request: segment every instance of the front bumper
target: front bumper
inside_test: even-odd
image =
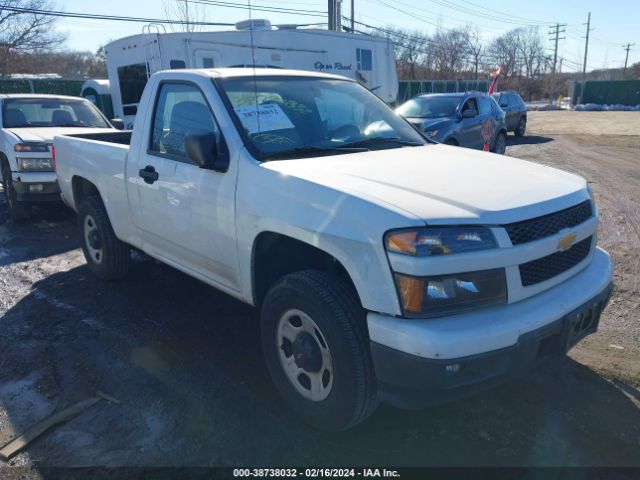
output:
[[[600,316],[610,297],[613,288],[611,262],[608,254],[598,248],[590,265],[570,279],[547,291],[516,303],[489,308],[463,315],[424,320],[401,319],[372,314],[368,318],[372,353],[382,401],[404,408],[413,408],[456,399],[491,386],[522,373],[545,359],[562,355],[585,336],[597,330]]]
[[[55,202],[60,201],[60,190],[55,172],[12,172],[13,187],[16,193],[16,200],[20,202],[40,203],[41,202]]]

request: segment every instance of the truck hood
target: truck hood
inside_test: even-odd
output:
[[[12,128],[6,129],[10,132],[21,142],[42,142],[51,143],[56,135],[61,135],[87,133],[95,133],[108,131],[113,129],[101,128],[71,127],[41,127],[39,128]]]
[[[410,147],[314,158],[274,161],[263,164],[267,168],[322,185],[337,191],[351,194],[383,206],[403,211],[409,216],[434,224],[458,224],[462,223],[505,224],[551,213],[581,202],[589,198],[586,181],[580,177],[557,169],[510,157],[444,145],[429,145],[422,147]]]

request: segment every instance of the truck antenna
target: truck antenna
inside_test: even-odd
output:
[[[256,66],[255,51],[254,38],[252,18],[252,13],[251,0],[247,0],[248,5],[249,19],[250,40],[251,48],[252,63],[253,73],[254,95],[255,106],[256,112],[257,132],[260,133],[260,116],[259,111],[257,89]]]

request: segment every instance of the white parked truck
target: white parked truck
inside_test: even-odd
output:
[[[25,219],[31,216],[33,203],[60,202],[60,194],[52,161],[51,149],[54,135],[67,133],[110,130],[114,129],[104,117],[89,101],[73,97],[33,94],[2,94],[0,98],[0,175],[10,217],[15,220]]]
[[[152,76],[142,96],[134,131],[55,137],[57,172],[64,200],[78,212],[85,256],[91,270],[106,280],[125,275],[133,247],[260,309],[262,345],[272,379],[288,405],[309,423],[328,430],[343,430],[366,418],[380,401],[412,408],[462,395],[520,374],[544,359],[560,356],[596,328],[613,286],[611,257],[596,245],[597,209],[585,179],[546,166],[497,155],[431,143],[376,96],[354,81],[333,75],[273,69],[210,69],[160,72]]]
[[[124,121],[128,129],[132,127],[137,113],[142,92],[150,75],[158,71],[168,69],[236,67],[249,66],[295,69],[334,73],[358,80],[387,102],[395,101],[398,90],[398,83],[393,46],[389,39],[315,28],[300,28],[281,26],[275,30],[267,20],[237,22],[236,30],[220,31],[164,33],[147,27],[144,33],[119,39],[105,46],[108,77],[115,115]]]

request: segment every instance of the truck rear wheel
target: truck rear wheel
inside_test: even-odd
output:
[[[95,196],[88,196],[81,201],[78,210],[78,223],[82,237],[82,249],[88,265],[92,272],[102,279],[111,280],[122,278],[126,273],[130,265],[130,247],[116,237],[101,199]]]
[[[269,371],[279,392],[289,407],[307,423],[321,430],[334,431],[344,430],[362,421],[372,413],[377,405],[376,378],[370,352],[365,313],[349,287],[338,277],[321,271],[307,270],[285,276],[270,289],[263,303],[261,315],[261,333],[263,349]]]
[[[30,219],[32,215],[32,205],[28,203],[20,202],[17,199],[17,195],[15,189],[13,188],[11,172],[8,164],[6,161],[2,163],[2,184],[9,215],[10,218],[15,221]]]

